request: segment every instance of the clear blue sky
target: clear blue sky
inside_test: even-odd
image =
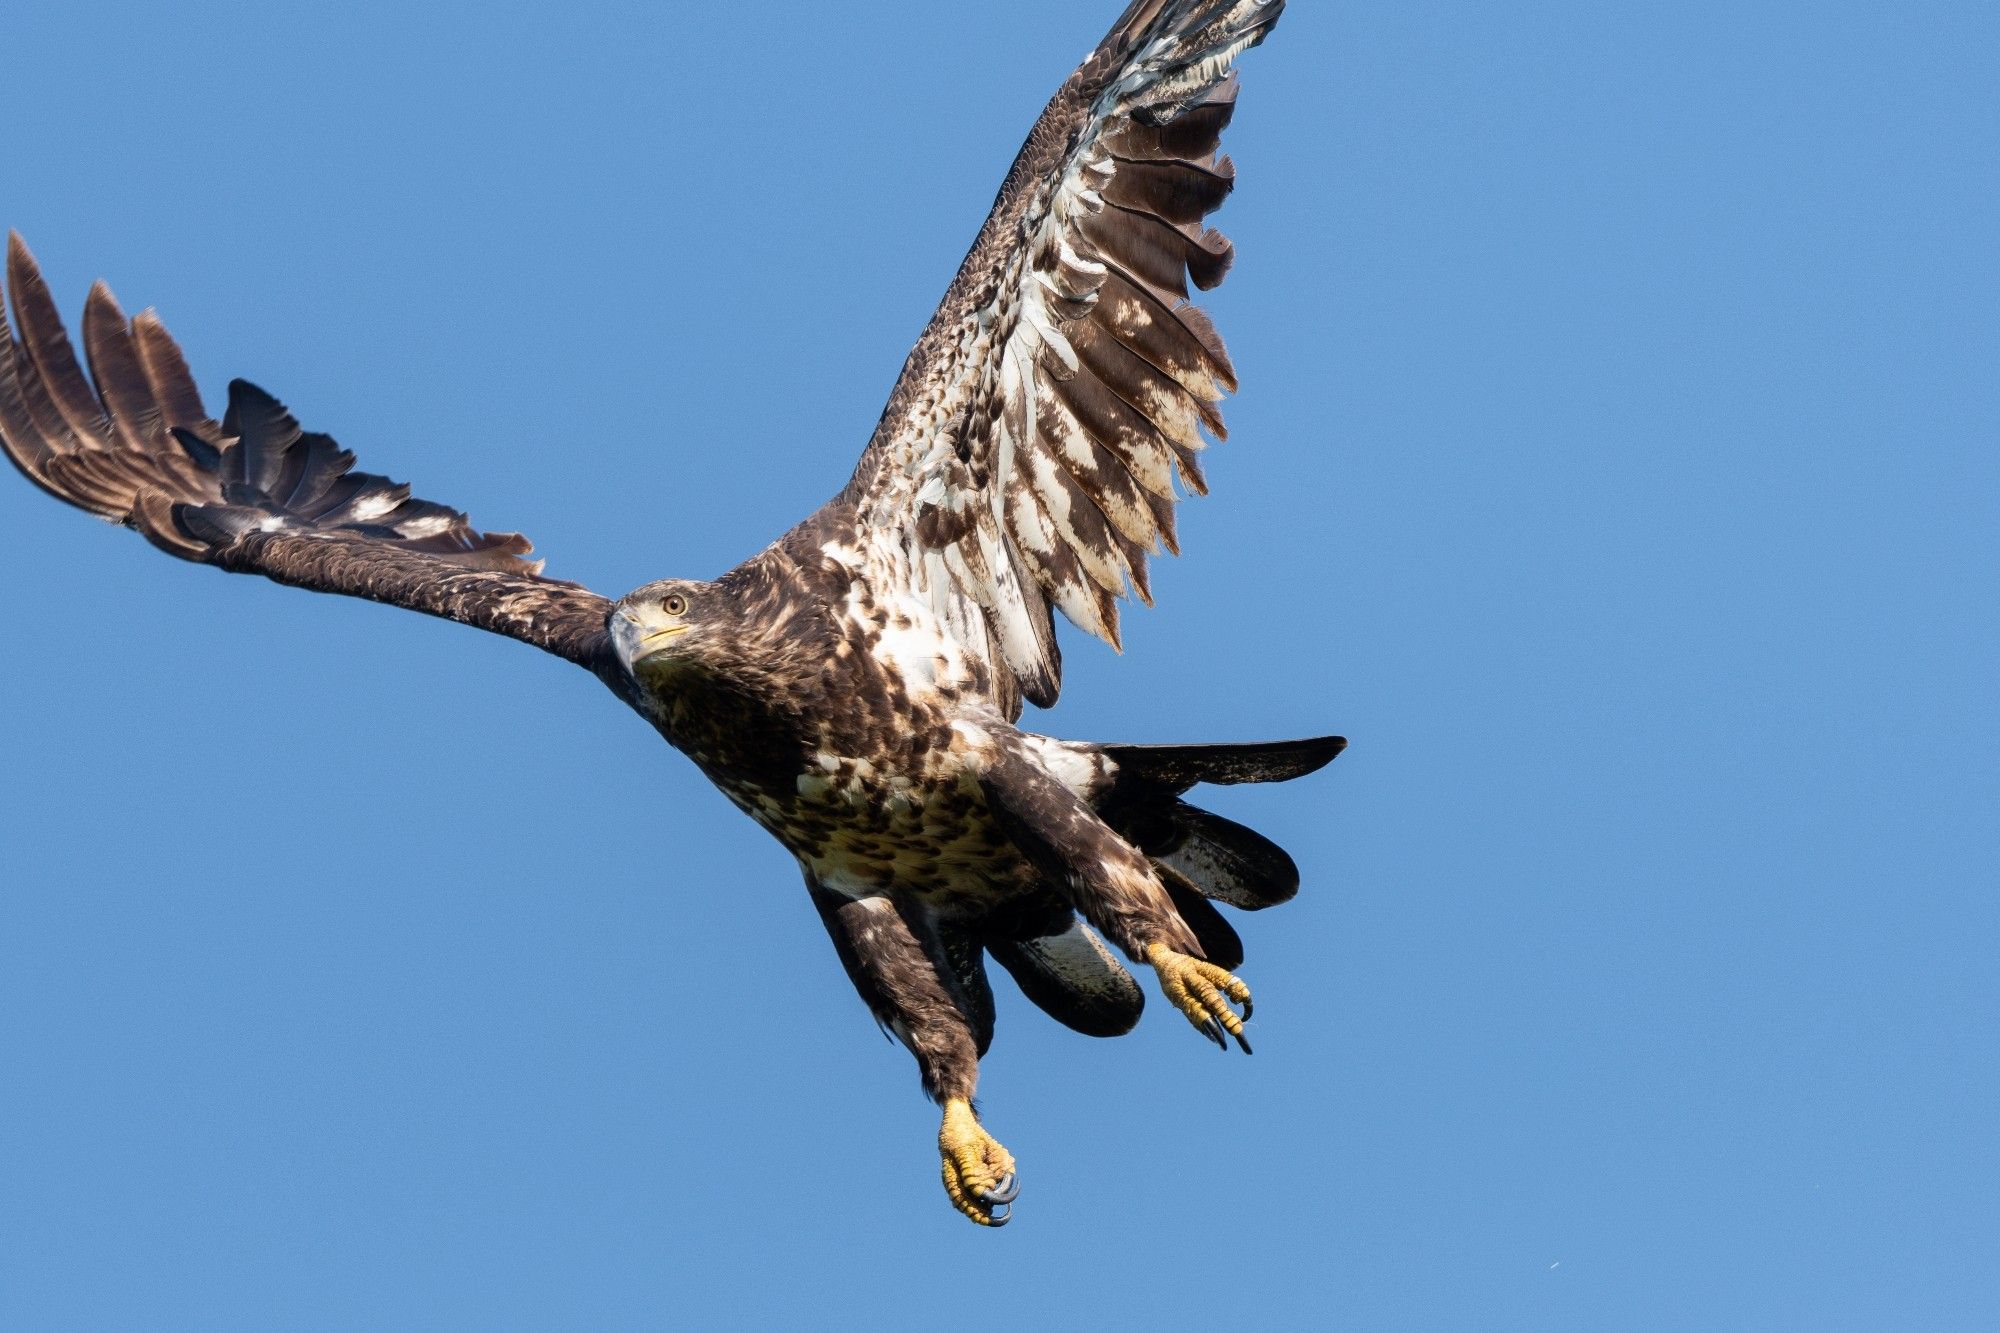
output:
[[[1059,1030],[1008,989],[983,1088],[990,1125],[1025,1164],[1017,1223],[987,1235],[952,1214],[937,1187],[933,1111],[851,994],[786,856],[582,673],[504,639],[182,565],[0,476],[10,576],[0,588],[0,1321],[13,1328],[1310,1327],[1536,1329],[1992,1328],[2000,1317],[1995,732],[2000,10],[1988,3],[1294,3],[1274,40],[1247,58],[1228,229],[1241,259],[1212,305],[1243,373],[1232,428],[1121,658],[1072,635],[1063,705],[1030,724],[1091,739],[1228,739],[1343,731],[1354,747],[1316,780],[1212,796],[1295,851],[1307,886],[1292,906],[1246,919],[1258,1055],[1222,1059],[1157,1000],[1133,1037],[1100,1043]],[[658,575],[710,576],[749,554],[836,489],[1038,106],[1114,17],[1118,0],[822,5],[20,5],[6,18],[0,217],[36,245],[72,319],[93,276],[166,315],[211,394],[248,375],[383,470],[539,544],[553,571],[615,594]]]

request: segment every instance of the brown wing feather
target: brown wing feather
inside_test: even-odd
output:
[[[0,445],[21,472],[56,497],[108,520],[133,527],[170,555],[299,587],[389,603],[520,639],[618,680],[605,628],[611,603],[578,585],[543,578],[523,536],[477,531],[458,510],[411,497],[410,488],[353,468],[354,457],[327,436],[305,432],[276,399],[242,380],[231,384],[229,409],[221,423],[209,418],[177,345],[150,311],[129,321],[103,283],[91,290],[83,321],[86,377],[35,261],[17,234],[10,238],[6,268],[19,337],[0,308]]]
[[[927,599],[947,626],[975,628],[967,648],[997,654],[995,677],[1043,706],[1054,701],[1061,677],[1049,623],[1052,608],[1116,645],[1119,598],[1129,589],[1148,601],[1147,555],[1177,550],[1172,512],[1181,488],[1206,491],[1197,456],[1209,436],[1224,437],[1218,404],[1237,384],[1223,341],[1187,294],[1219,284],[1234,258],[1229,241],[1200,223],[1233,189],[1234,168],[1217,147],[1235,105],[1234,59],[1275,25],[1283,0],[1137,0],[1048,105],[1013,165],[984,227],[908,363],[842,501],[853,506],[870,541],[871,578]]]

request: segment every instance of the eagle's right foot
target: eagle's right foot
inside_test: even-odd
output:
[[[1010,1206],[1019,1191],[1014,1158],[980,1126],[969,1102],[960,1098],[945,1101],[939,1140],[944,1186],[955,1208],[977,1224],[990,1227],[1004,1226],[1011,1218]]]
[[[1244,1023],[1252,1012],[1251,992],[1246,984],[1225,969],[1154,943],[1146,948],[1146,960],[1156,969],[1164,994],[1202,1034],[1226,1051],[1228,1046],[1224,1033],[1234,1037],[1246,1055],[1252,1051],[1244,1036]],[[1240,1018],[1231,1006],[1231,1000],[1243,1006]]]

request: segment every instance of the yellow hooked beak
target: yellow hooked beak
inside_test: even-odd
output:
[[[678,625],[651,631],[641,637],[639,644],[642,656],[654,651],[668,639],[686,632],[691,627],[684,625]]]

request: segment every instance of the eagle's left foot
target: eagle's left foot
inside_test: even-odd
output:
[[[1253,1011],[1251,993],[1246,984],[1225,969],[1154,943],[1146,948],[1146,959],[1157,971],[1165,995],[1201,1033],[1226,1051],[1229,1045],[1224,1035],[1233,1036],[1246,1055],[1252,1051],[1244,1035],[1244,1024]],[[1230,1006],[1231,999],[1242,1006],[1241,1017]]]
[[[969,1102],[961,1099],[946,1100],[939,1137],[943,1184],[955,1208],[976,1223],[990,1227],[1004,1226],[1011,1218],[1010,1205],[1020,1192],[1013,1156],[980,1126]]]

